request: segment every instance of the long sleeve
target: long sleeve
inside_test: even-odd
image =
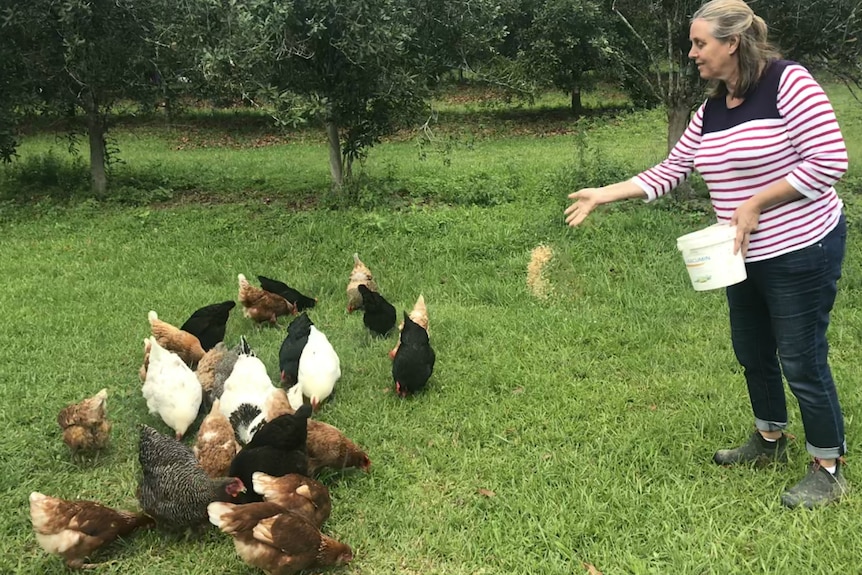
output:
[[[646,201],[651,201],[671,191],[689,176],[694,168],[694,158],[702,138],[703,114],[705,103],[700,106],[681,137],[664,161],[632,178],[633,182],[641,188],[647,195]]]
[[[788,139],[803,161],[786,176],[788,182],[797,190],[809,198],[814,199],[829,191],[848,169],[848,156],[844,141],[833,109],[823,89],[805,68],[799,65],[787,66],[779,84],[777,105],[779,112],[786,121]]]

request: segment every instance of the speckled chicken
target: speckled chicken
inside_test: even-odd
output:
[[[137,493],[137,497],[143,511],[155,519],[160,527],[177,530],[199,526],[207,521],[207,505],[214,501],[231,501],[246,490],[243,482],[234,477],[210,478],[197,461],[191,449],[173,438],[164,435],[143,424],[140,428],[139,458],[142,474]]]
[[[427,332],[422,326],[410,319],[405,311],[404,316],[404,326],[400,338],[401,343],[394,357],[392,367],[392,375],[398,395],[402,397],[419,392],[424,389],[433,372],[436,359],[435,353],[430,344]]]
[[[363,284],[372,291],[378,291],[378,286],[370,270],[359,258],[358,253],[353,253],[354,265],[350,275],[346,290],[347,294],[347,312],[351,313],[356,310],[361,309],[363,304],[362,296],[358,290],[358,286]]]
[[[119,537],[126,536],[139,528],[152,526],[154,522],[152,518],[142,514],[116,510],[97,502],[85,500],[66,500],[45,495],[38,492],[32,492],[29,497],[30,517],[37,541],[42,548],[49,553],[61,556],[68,567],[76,569],[99,567],[99,564],[86,563],[85,559],[102,547]]]
[[[352,560],[353,554],[349,546],[321,533],[313,523],[299,514],[284,510],[278,505],[264,502],[237,506],[229,503],[213,503],[208,508],[210,521],[221,530],[233,537],[236,551],[246,564],[259,568],[270,575],[292,575],[300,571],[344,564]]]
[[[254,472],[252,478],[253,491],[263,496],[264,501],[278,504],[285,509],[302,515],[313,523],[319,529],[329,517],[331,512],[332,504],[328,488],[323,484],[316,480],[300,474],[289,474],[279,477],[275,477],[262,472]]]
[[[159,319],[157,313],[151,310],[148,315],[152,335],[160,346],[178,355],[189,367],[194,368],[205,352],[198,338],[194,335]]]
[[[57,419],[59,425],[63,431],[63,441],[74,454],[102,449],[108,444],[112,424],[107,420],[106,405],[107,389],[102,389],[94,396],[75,404],[69,405],[59,412]]]
[[[258,323],[268,322],[274,325],[280,316],[292,315],[296,313],[296,307],[281,296],[250,284],[244,274],[238,274],[238,298],[243,308],[243,315]]]
[[[220,400],[216,399],[209,413],[202,422],[198,431],[193,449],[196,458],[209,477],[214,478],[227,476],[232,461],[241,447],[236,441],[234,431],[228,419],[220,410]]]
[[[197,309],[179,328],[197,337],[204,351],[210,350],[218,343],[223,341],[230,312],[237,304],[233,300],[229,300],[208,305]]]
[[[426,333],[428,333],[430,339],[429,324],[429,320],[426,303],[422,294],[420,294],[417,299],[412,310],[409,314],[410,319],[425,329]],[[403,329],[404,325],[403,320],[399,325],[399,339],[394,348],[389,353],[390,359],[394,359],[395,356],[400,345],[400,333]]]
[[[305,295],[281,281],[268,278],[264,276],[258,275],[257,277],[260,283],[262,289],[280,295],[295,306],[298,313],[306,309],[312,308],[317,304],[317,299]]]

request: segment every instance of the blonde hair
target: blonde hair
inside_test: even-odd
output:
[[[737,36],[740,42],[737,49],[739,74],[732,96],[742,96],[757,84],[766,65],[772,60],[780,59],[780,53],[767,40],[768,28],[764,20],[755,14],[744,0],[710,0],[702,5],[692,16],[691,21],[698,19],[704,20],[712,25],[712,35],[719,41],[726,42]],[[708,88],[709,97],[719,97],[727,95],[729,91],[724,81],[710,80]]]

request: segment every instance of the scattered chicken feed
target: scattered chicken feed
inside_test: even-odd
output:
[[[531,258],[527,268],[527,285],[532,294],[539,299],[546,299],[551,295],[552,287],[544,273],[546,267],[553,257],[553,251],[550,246],[540,245],[531,250]]]

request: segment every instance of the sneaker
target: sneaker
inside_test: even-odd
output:
[[[786,450],[787,444],[787,438],[784,434],[776,442],[768,442],[756,429],[746,443],[736,448],[718,450],[713,457],[714,462],[720,465],[729,465],[751,463],[755,463],[759,465],[764,465],[775,462],[787,462],[788,458]]]
[[[809,470],[805,477],[784,493],[781,497],[782,504],[790,508],[803,507],[809,509],[824,506],[832,502],[838,501],[841,497],[849,491],[849,487],[841,471],[841,463],[839,459],[834,475],[821,466],[819,460],[815,459],[809,466]]]

